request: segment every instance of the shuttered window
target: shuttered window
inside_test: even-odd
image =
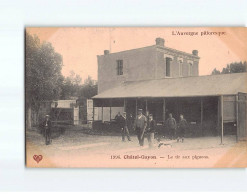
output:
[[[166,57],[166,76],[169,77],[171,76],[171,61],[172,59],[168,57]]]
[[[123,75],[123,60],[117,60],[117,75]]]

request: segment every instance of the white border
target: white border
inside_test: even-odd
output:
[[[213,191],[247,191],[247,178],[246,169],[28,169],[24,167],[24,49],[24,26],[31,26],[246,26],[247,16],[247,1],[241,0],[217,0],[171,0],[167,1],[129,0],[121,1],[107,0],[101,1],[57,0],[27,0],[23,1],[13,0],[1,0],[0,5],[0,63],[1,67],[0,88],[0,116],[1,120],[0,137],[0,191],[106,191]]]

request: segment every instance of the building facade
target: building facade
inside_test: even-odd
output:
[[[165,46],[165,40],[161,38],[156,38],[156,44],[151,46],[114,53],[109,53],[109,50],[105,50],[103,55],[97,56],[98,64],[98,94],[106,90],[120,85],[124,82],[129,81],[137,81],[151,79],[173,78],[195,76],[199,75],[199,58],[197,50],[193,50],[192,53],[187,53],[170,48]]]
[[[110,54],[109,51],[105,51],[103,56],[98,56],[98,95],[93,97],[92,121],[103,124],[107,121],[112,121],[115,117],[116,113],[125,111],[129,115],[136,117],[138,108],[142,108],[144,113],[148,111],[153,114],[154,118],[162,131],[164,130],[165,122],[170,112],[174,117],[178,122],[180,113],[184,115],[190,126],[188,135],[196,136],[221,135],[221,140],[223,140],[223,136],[227,131],[236,135],[237,140],[246,140],[247,134],[246,128],[247,104],[247,90],[246,86],[247,78],[247,73],[217,75],[199,76],[199,58],[197,50],[193,50],[191,54],[165,47],[165,40],[157,37],[155,45],[147,47],[114,53]],[[94,111],[97,110],[97,119]]]

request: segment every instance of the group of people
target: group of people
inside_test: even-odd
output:
[[[151,114],[147,111],[145,116],[143,113],[142,109],[138,109],[138,114],[135,120],[131,114],[128,118],[125,111],[121,115],[119,111],[115,118],[115,119],[121,130],[122,137],[122,141],[125,142],[125,137],[127,137],[128,141],[131,141],[129,130],[129,128],[134,130],[137,136],[139,143],[140,146],[144,146],[144,137],[146,137],[151,148],[153,145],[154,135],[156,131],[156,123],[154,119],[153,120],[153,115]],[[170,113],[168,118],[166,121],[166,125],[168,133],[168,137],[171,139],[177,139],[177,142],[181,141],[182,142],[184,141],[184,137],[185,131],[188,127],[187,121],[185,120],[183,115],[181,113],[180,115],[180,119],[178,125],[175,119],[173,117],[171,113]],[[48,146],[51,142],[51,123],[49,115],[46,115],[45,119],[42,125],[44,127],[43,130],[43,134],[45,138],[45,142]]]
[[[122,141],[125,142],[125,137],[127,137],[128,141],[132,141],[131,140],[129,132],[129,128],[132,128],[135,132],[137,136],[139,143],[140,147],[144,145],[144,137],[147,137],[148,143],[151,148],[153,145],[154,135],[156,131],[156,123],[154,119],[152,114],[149,114],[148,110],[145,115],[143,114],[142,109],[139,109],[138,112],[136,119],[133,119],[132,114],[128,119],[125,111],[121,116],[120,112],[116,115],[115,119],[121,130],[122,137]],[[168,119],[166,121],[166,125],[168,132],[168,137],[171,139],[177,139],[177,142],[182,141],[180,142],[184,142],[184,137],[185,131],[188,127],[187,121],[186,120],[182,114],[180,114],[180,119],[178,124],[170,112]]]
[[[174,119],[171,113],[170,113],[168,118],[166,122],[167,127],[168,131],[168,135],[170,139],[174,139],[177,138],[177,142],[182,141],[180,142],[184,142],[184,138],[185,132],[188,127],[188,123],[187,122],[184,118],[183,114],[180,114],[180,119],[178,125],[177,123],[175,119],[175,117]]]
[[[144,145],[144,137],[146,136],[148,140],[150,146],[152,146],[152,141],[154,137],[155,127],[156,127],[156,123],[153,119],[153,115],[148,113],[147,112],[146,116],[142,114],[142,109],[138,109],[138,114],[135,120],[133,118],[131,114],[129,118],[127,118],[125,111],[121,116],[120,112],[116,115],[115,119],[119,126],[121,130],[122,138],[123,143],[125,141],[125,137],[127,137],[128,141],[131,141],[129,133],[129,128],[133,128],[137,135],[138,141],[139,141],[139,145],[142,146]]]

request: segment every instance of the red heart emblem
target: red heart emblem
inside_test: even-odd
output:
[[[43,158],[43,156],[41,155],[34,155],[33,158],[38,164]]]

